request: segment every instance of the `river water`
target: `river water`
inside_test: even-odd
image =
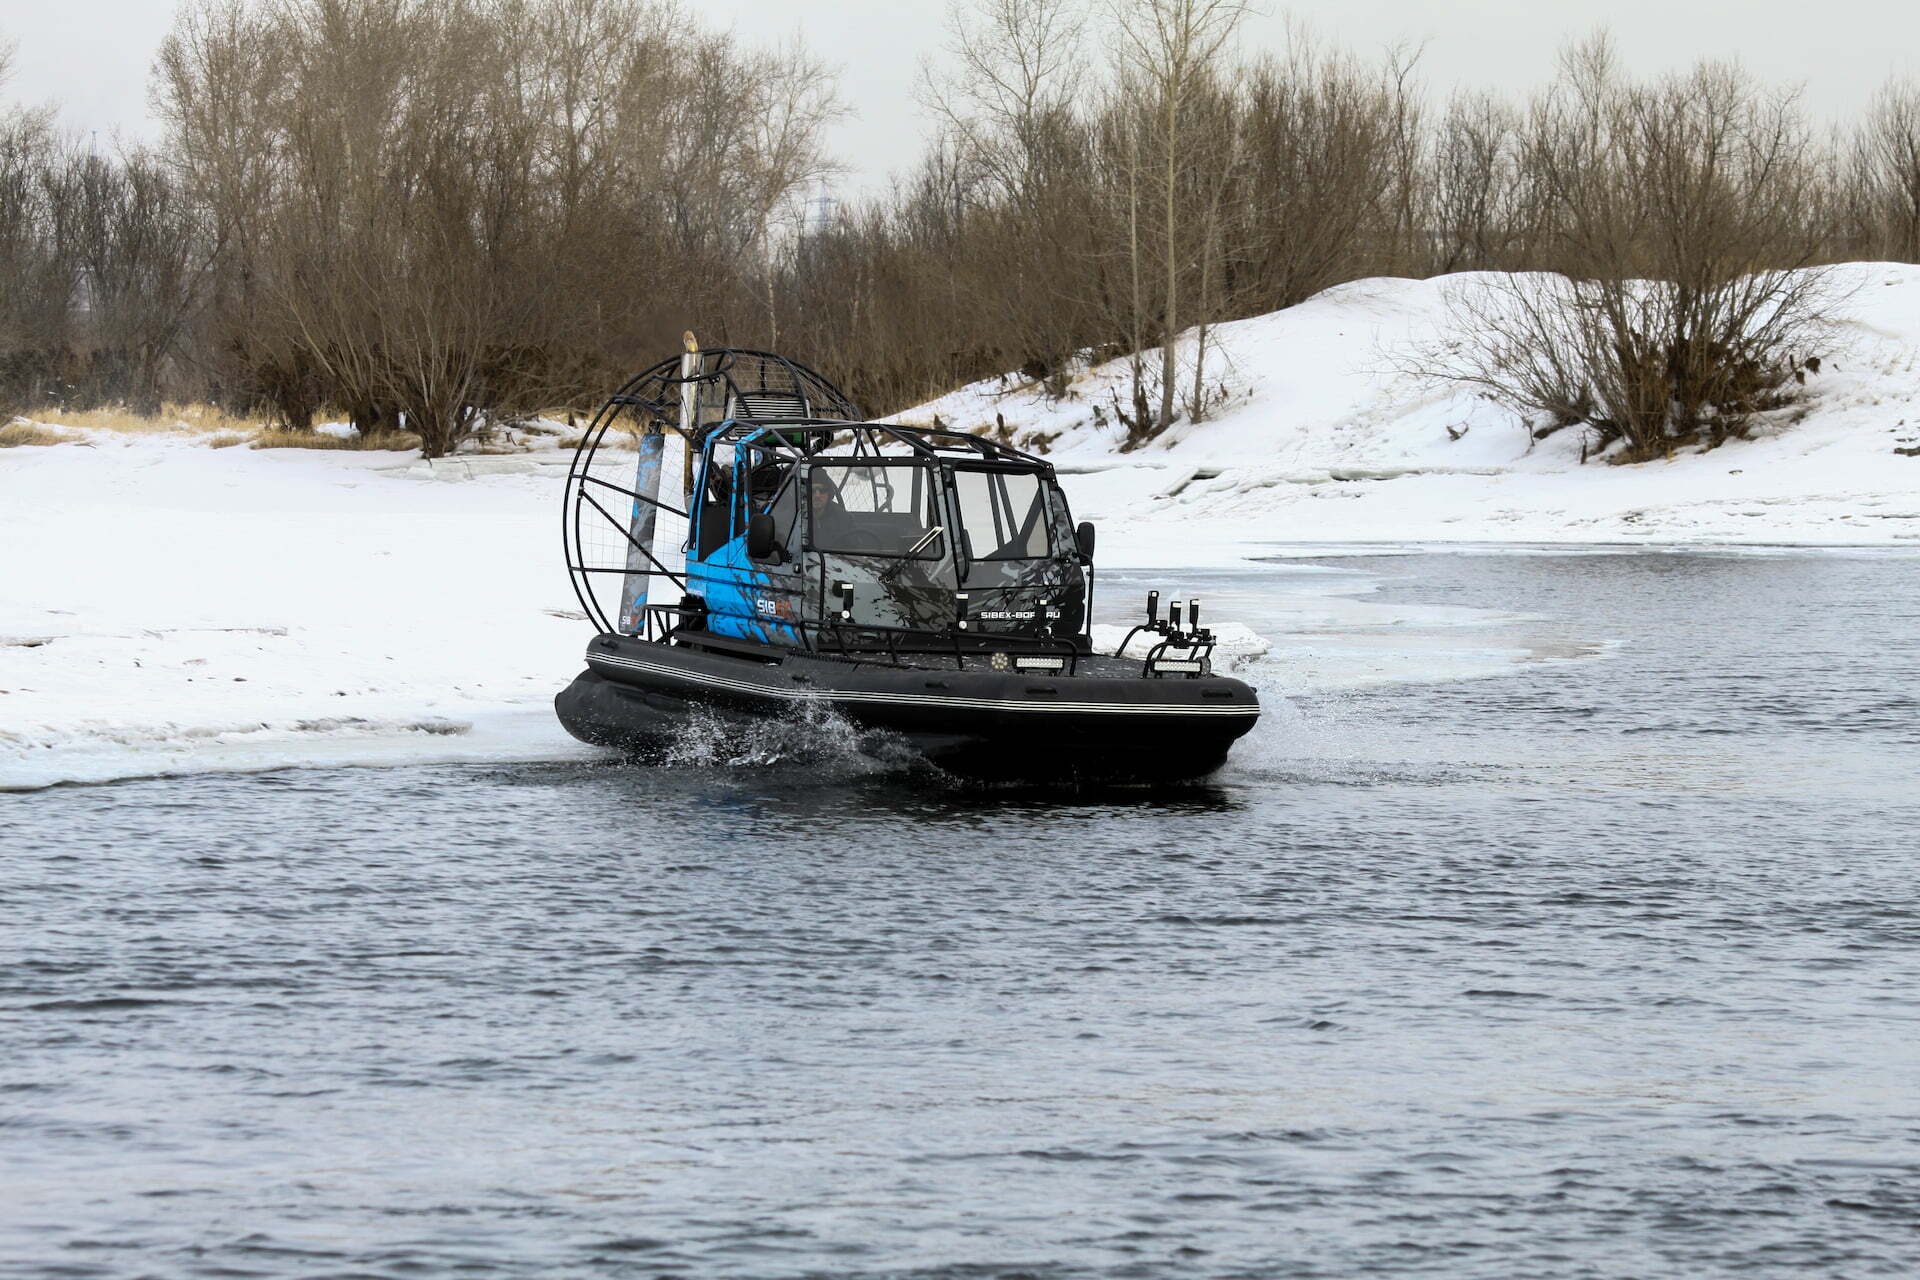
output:
[[[1914,557],[1866,554],[1374,554],[1286,560],[1259,571],[1163,577],[1282,642],[1253,672],[1269,712],[1213,785],[1162,795],[970,791],[877,764],[825,724],[742,761],[647,769],[576,764],[302,771],[129,782],[0,797],[0,1277],[134,1277],[1907,1276],[1920,1270],[1920,580]],[[1110,601],[1147,585],[1115,574]]]

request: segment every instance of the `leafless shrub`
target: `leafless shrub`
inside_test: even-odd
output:
[[[1524,161],[1542,193],[1546,252],[1563,273],[1500,276],[1454,292],[1454,330],[1468,337],[1445,373],[1483,387],[1518,410],[1590,429],[1599,448],[1624,440],[1622,461],[1661,456],[1690,443],[1712,447],[1746,431],[1753,415],[1788,402],[1804,378],[1803,360],[1823,332],[1837,294],[1830,273],[1812,266],[1822,245],[1821,211],[1811,193],[1818,156],[1793,95],[1765,89],[1735,67],[1713,63],[1642,86],[1623,82],[1614,69],[1610,48],[1602,39],[1569,51],[1559,81],[1532,107]]]
[[[1722,282],[1699,297],[1662,280],[1583,280],[1542,273],[1490,278],[1458,287],[1452,297],[1452,330],[1474,335],[1447,360],[1427,366],[1455,380],[1476,384],[1528,417],[1536,439],[1573,426],[1589,431],[1588,452],[1625,440],[1622,462],[1663,456],[1686,444],[1717,445],[1747,432],[1753,415],[1785,406],[1795,397],[1826,335],[1833,290],[1821,272],[1764,271]]]

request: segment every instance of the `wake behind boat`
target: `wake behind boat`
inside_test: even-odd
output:
[[[741,727],[817,702],[859,727],[899,734],[940,767],[973,777],[1112,781],[1195,779],[1215,770],[1260,714],[1253,689],[1212,671],[1213,634],[1200,625],[1198,601],[1159,610],[1158,595],[1115,655],[1095,653],[1090,641],[1095,539],[1091,524],[1076,525],[1050,463],[980,435],[864,421],[848,398],[813,370],[773,353],[697,348],[689,334],[686,353],[637,375],[608,401],[582,438],[569,473],[563,517],[567,564],[583,608],[599,632],[586,648],[586,670],[555,699],[558,717],[574,737],[644,755],[668,752],[699,721]]]

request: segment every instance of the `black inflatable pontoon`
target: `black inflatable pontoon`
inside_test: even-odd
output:
[[[1197,601],[1159,613],[1157,593],[1116,657],[1094,653],[1089,640],[1094,541],[1092,525],[1075,526],[1051,464],[998,442],[960,432],[863,422],[848,400],[811,369],[769,353],[693,348],[641,374],[612,398],[582,438],[569,475],[564,516],[568,565],[583,608],[600,633],[587,646],[585,671],[555,699],[559,718],[573,736],[644,756],[668,752],[690,730],[788,715],[803,701],[827,706],[857,727],[900,735],[941,768],[974,777],[1108,781],[1195,779],[1216,769],[1260,713],[1252,688],[1212,672],[1213,636],[1199,624]]]

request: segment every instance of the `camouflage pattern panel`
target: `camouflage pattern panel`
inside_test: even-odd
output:
[[[942,547],[938,558],[892,558],[829,552],[812,552],[807,555],[810,615],[832,625],[890,627],[946,634],[957,618],[955,569]],[[836,589],[837,582],[852,586],[851,623],[840,624],[839,615],[847,595]]]
[[[1054,624],[1055,635],[1077,635],[1085,632],[1087,624],[1086,572],[1079,564],[1077,530],[1063,490],[1050,476],[1047,482],[1050,520],[1059,573],[1063,584],[1060,599],[1062,617]]]
[[[969,565],[965,588],[969,595],[969,631],[981,634],[1038,634],[1044,622],[1055,637],[1078,634],[1084,612],[1084,587],[1076,567],[1063,558],[1051,557],[1043,559],[975,561]]]

